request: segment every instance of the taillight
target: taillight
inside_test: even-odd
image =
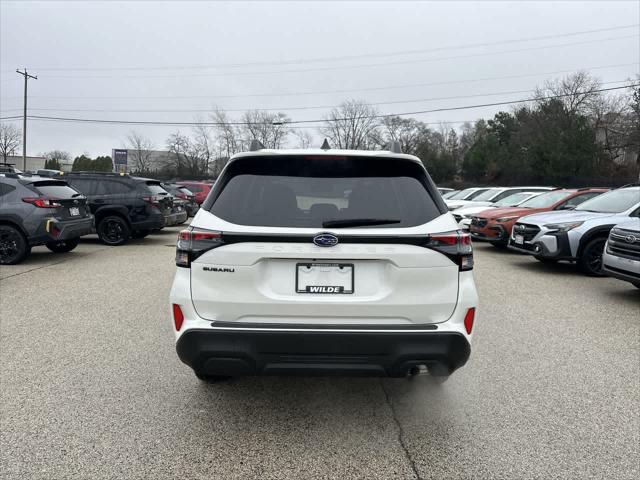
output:
[[[179,331],[184,321],[184,316],[179,305],[175,304],[172,304],[173,316],[174,323],[176,331]]]
[[[473,307],[468,309],[466,314],[464,318],[464,324],[467,334],[471,334],[472,329],[473,327],[475,315],[475,307]]]
[[[467,271],[473,269],[473,252],[470,234],[460,231],[451,231],[429,235],[426,245],[426,247],[437,251],[445,255],[458,265],[460,271]]]
[[[54,200],[44,197],[25,197],[21,200],[26,203],[29,203],[39,208],[56,208],[61,207],[61,204],[54,201]]]
[[[189,268],[192,261],[196,259],[204,253],[223,244],[223,237],[222,232],[205,230],[194,228],[179,231],[176,252],[176,266]]]
[[[148,196],[142,197],[143,200],[154,205],[159,205],[160,203],[161,198],[160,196],[152,195],[150,196]]]

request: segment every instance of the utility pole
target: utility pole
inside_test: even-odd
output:
[[[23,123],[23,149],[22,153],[23,161],[23,171],[26,171],[26,154],[27,122],[27,87],[28,79],[33,79],[37,80],[37,76],[30,75],[24,67],[22,72],[17,69],[16,72],[24,77],[24,100]]]

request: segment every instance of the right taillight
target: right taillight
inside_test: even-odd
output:
[[[429,235],[427,240],[426,247],[437,251],[445,255],[458,265],[460,271],[467,271],[473,269],[473,252],[470,234],[460,231],[452,231]]]
[[[464,324],[466,332],[470,335],[472,331],[475,317],[475,307],[473,307],[468,309],[466,314],[464,318]]]
[[[222,232],[205,230],[194,228],[179,231],[176,252],[176,265],[181,267],[190,268],[191,262],[207,251],[217,247],[223,244],[223,239]]]

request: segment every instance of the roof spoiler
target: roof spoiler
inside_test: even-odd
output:
[[[396,141],[390,141],[386,146],[386,150],[387,150],[393,153],[403,153],[402,150],[400,142]]]
[[[250,151],[257,151],[265,148],[263,144],[258,140],[257,139],[253,139],[250,144]]]

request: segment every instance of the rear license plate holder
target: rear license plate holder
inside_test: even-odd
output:
[[[295,286],[297,293],[314,294],[354,294],[354,265],[351,263],[307,262],[309,263],[296,263]]]
[[[69,214],[72,216],[80,216],[80,211],[79,207],[70,207],[69,210]]]

